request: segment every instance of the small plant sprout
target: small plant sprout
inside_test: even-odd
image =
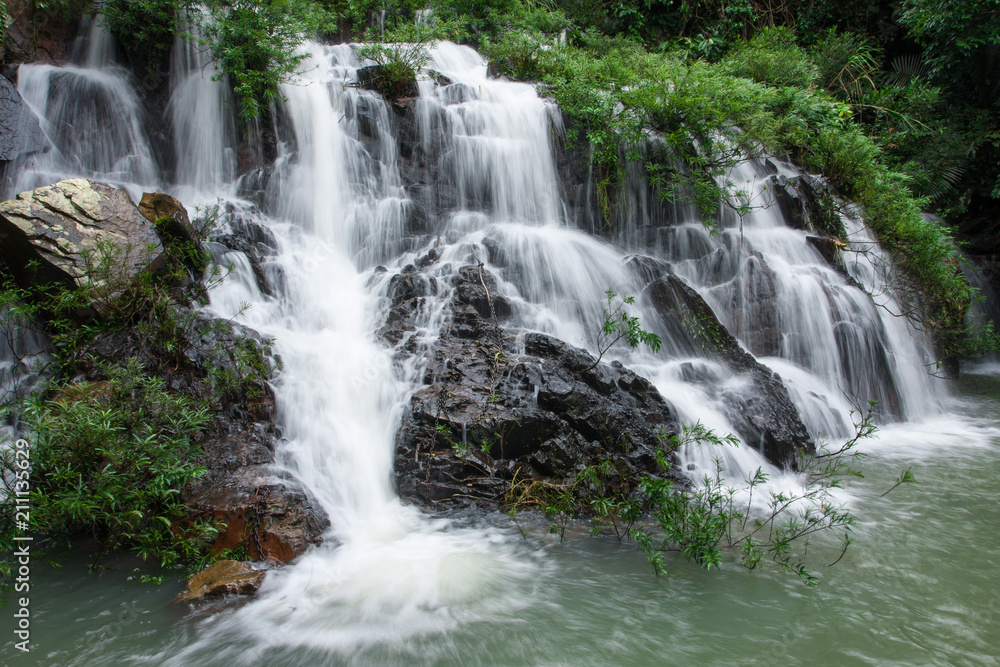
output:
[[[638,318],[629,314],[625,306],[634,304],[635,298],[631,296],[619,296],[612,288],[605,291],[608,306],[603,310],[604,318],[603,325],[597,336],[597,359],[592,365],[582,370],[585,372],[595,368],[601,361],[608,350],[620,341],[624,340],[633,349],[645,344],[655,353],[661,349],[661,340],[659,336],[643,329]]]

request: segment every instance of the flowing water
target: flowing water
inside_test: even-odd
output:
[[[595,235],[568,208],[561,189],[553,138],[564,132],[558,110],[528,85],[488,79],[483,59],[470,48],[444,43],[433,49],[431,67],[451,79],[450,86],[425,80],[404,121],[373,95],[350,85],[360,64],[351,45],[311,45],[300,76],[282,88],[277,159],[256,206],[237,197],[247,182],[236,178],[238,142],[229,94],[202,53],[181,43],[174,47],[169,114],[174,156],[158,162],[129,76],[108,59],[106,36],[96,35],[75,66],[22,65],[19,85],[55,148],[9,172],[12,193],[73,175],[114,182],[133,193],[167,188],[194,207],[220,200],[273,232],[280,248],[265,268],[283,279],[263,291],[242,254],[219,249],[217,261],[234,269],[212,292],[212,311],[239,319],[273,340],[284,364],[275,384],[282,434],[276,466],[299,478],[332,520],[325,544],[270,575],[256,598],[210,614],[167,604],[174,586],[152,589],[111,572],[98,587],[72,564],[65,574],[45,573],[33,603],[40,664],[107,664],[114,661],[160,664],[633,664],[822,661],[989,664],[997,652],[995,506],[983,501],[1000,470],[995,379],[981,378],[960,402],[925,369],[931,358],[925,339],[893,311],[877,246],[848,219],[852,245],[869,247],[868,254],[844,256],[850,278],[828,266],[803,233],[787,227],[774,207],[759,208],[741,220],[724,218],[722,232],[711,236],[688,208],[646,203],[619,226],[615,245]],[[714,574],[674,561],[678,577],[655,579],[634,547],[576,536],[563,545],[544,537],[544,525],[523,538],[503,516],[431,519],[397,499],[392,484],[393,433],[421,373],[421,353],[400,366],[373,333],[380,325],[388,279],[432,247],[441,259],[428,272],[445,278],[464,264],[482,262],[515,307],[511,327],[541,331],[594,351],[608,289],[639,296],[646,280],[634,256],[652,257],[661,276],[671,272],[699,291],[730,330],[782,378],[813,437],[843,438],[852,431],[852,409],[874,397],[885,425],[883,440],[869,444],[871,474],[844,497],[859,511],[858,546],[812,590],[777,572],[747,574],[729,566]],[[665,340],[663,351],[616,349],[609,354],[652,380],[685,421],[728,433],[740,416],[722,397],[742,388],[724,364],[701,357],[693,341],[668,328],[642,297],[634,312]],[[773,473],[772,489],[796,487],[800,480],[767,464],[750,442],[723,452],[728,474],[739,480],[760,466]],[[449,317],[443,292],[425,303],[416,337],[417,350],[429,350]],[[793,168],[775,162],[742,164],[729,175],[767,204],[766,175]],[[719,452],[690,446],[681,453],[683,467],[697,479]],[[875,501],[910,462],[927,482]],[[773,294],[773,308],[760,308],[761,295]]]

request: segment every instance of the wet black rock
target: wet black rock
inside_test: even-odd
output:
[[[227,249],[242,252],[249,261],[260,290],[264,293],[272,296],[282,292],[285,286],[285,277],[280,267],[269,260],[278,252],[278,244],[274,234],[251,213],[237,210],[230,206],[226,210],[215,214],[225,218],[225,224],[214,230],[209,231],[210,240],[223,246]],[[209,222],[202,220],[199,224],[211,226]]]
[[[731,329],[733,334],[745,343],[750,352],[757,356],[779,356],[781,343],[778,317],[778,308],[774,274],[760,253],[750,251],[742,260],[742,268],[733,279],[717,288],[726,312],[735,314]]]
[[[492,276],[478,267],[466,265],[450,277],[452,322],[423,361],[423,387],[414,393],[397,435],[396,477],[400,495],[417,503],[447,506],[477,503],[495,507],[513,477],[570,483],[584,467],[609,459],[632,473],[655,472],[655,449],[662,444],[657,432],[674,433],[678,426],[674,412],[650,383],[619,364],[598,363],[589,353],[537,332],[519,336],[499,326],[512,314],[509,302],[498,294]],[[445,281],[416,272],[394,276],[387,294],[392,303],[383,337],[397,343],[412,328],[428,294],[440,293]],[[415,349],[398,346],[398,354],[407,358]]]
[[[794,228],[811,231],[843,239],[845,234],[842,222],[835,206],[836,197],[833,188],[825,178],[815,175],[805,174],[797,177],[789,178],[783,175],[771,176],[772,190],[777,205],[788,225]]]
[[[700,347],[699,356],[722,364],[733,377],[722,384],[706,377],[703,387],[707,393],[721,400],[727,409],[727,417],[743,440],[758,449],[773,464],[794,466],[798,453],[811,450],[814,445],[785,387],[778,376],[755,359],[718,320],[710,307],[698,293],[673,275],[652,281],[646,288],[645,296],[650,299],[665,320],[681,320],[680,325],[696,336]]]

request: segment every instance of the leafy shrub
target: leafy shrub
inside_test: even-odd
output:
[[[845,100],[858,100],[877,89],[874,79],[877,75],[879,54],[866,37],[850,33],[840,33],[830,30],[809,50],[817,69],[817,83],[833,95]]]
[[[598,354],[595,363],[581,372],[586,372],[596,367],[607,352],[618,342],[623,341],[630,347],[634,349],[644,344],[654,352],[659,352],[662,344],[661,339],[655,334],[642,329],[639,318],[629,314],[625,307],[634,304],[635,298],[631,296],[619,296],[611,288],[605,292],[608,307],[603,310],[604,321],[601,329],[598,333],[596,343]]]
[[[199,527],[194,544],[188,541],[191,536],[175,534],[173,522],[182,515],[184,509],[177,496],[179,489],[204,471],[192,462],[198,450],[192,439],[209,419],[206,410],[195,407],[189,399],[167,391],[161,379],[146,375],[136,358],[119,365],[102,365],[106,381],[62,386],[53,401],[31,403],[26,413],[26,423],[31,433],[32,485],[30,499],[32,528],[52,543],[67,543],[82,537],[95,539],[98,547],[95,565],[112,549],[135,548],[144,557],[155,557],[168,566],[179,561],[178,549],[190,551],[205,546],[212,531]],[[3,540],[10,540],[14,524],[10,495],[3,503]],[[13,463],[8,457],[3,460],[3,478],[9,481]]]
[[[377,75],[374,81],[376,88],[384,98],[391,99],[415,93],[414,88],[416,76],[429,60],[427,44],[422,42],[385,42],[366,45],[358,49],[358,56],[374,61],[378,67]]]
[[[645,553],[656,575],[666,573],[665,554],[673,551],[709,569],[720,566],[728,554],[736,556],[743,567],[753,570],[769,562],[800,577],[808,585],[818,583],[805,564],[810,538],[818,533],[840,532],[842,543],[841,557],[849,546],[853,517],[848,509],[837,503],[831,492],[851,476],[860,476],[855,466],[862,455],[856,451],[858,442],[875,434],[871,409],[856,426],[855,436],[836,448],[826,447],[803,461],[805,485],[799,492],[770,492],[763,502],[753,500],[769,477],[758,468],[741,489],[726,482],[720,458],[716,460],[715,474],[707,476],[700,487],[688,488],[669,476],[668,454],[683,445],[738,446],[735,436],[720,436],[700,424],[685,426],[680,434],[661,434],[663,446],[655,456],[662,471],[654,475],[637,475],[613,456],[585,467],[571,484],[555,484],[514,475],[504,494],[509,515],[516,521],[518,511],[539,508],[551,523],[549,532],[564,538],[567,525],[576,515],[590,518],[592,536],[606,535],[621,541],[629,540]],[[915,481],[907,469],[892,488]]]
[[[246,120],[258,118],[279,95],[279,85],[295,72],[307,54],[296,50],[306,35],[321,33],[331,28],[331,17],[323,7],[308,0],[213,0],[210,4],[210,19],[203,29],[204,35],[221,70],[230,77],[240,104],[240,113]]]
[[[181,29],[180,19],[183,12],[196,4],[189,0],[110,0],[103,4],[102,10],[108,29],[128,52],[145,60],[149,67],[158,67],[170,51],[174,37]]]
[[[767,28],[758,33],[748,42],[739,47],[721,63],[725,71],[733,75],[749,78],[755,81],[777,87],[791,86],[806,88],[815,83],[818,73],[817,67],[803,50],[796,45],[794,34],[790,30],[781,28]]]

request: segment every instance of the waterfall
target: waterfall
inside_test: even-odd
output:
[[[234,183],[237,169],[236,158],[236,128],[232,113],[233,101],[229,86],[220,78],[207,47],[198,42],[198,21],[188,20],[186,30],[192,34],[192,39],[176,37],[171,56],[170,85],[171,93],[168,109],[172,123],[176,161],[175,185],[188,187],[179,189],[184,199],[197,199],[195,192],[219,193]]]
[[[42,128],[52,147],[49,151],[10,165],[8,173],[12,184],[4,196],[11,197],[17,193],[68,178],[83,177],[124,187],[134,196],[158,188],[159,177],[149,140],[144,130],[142,110],[137,95],[124,70],[112,65],[95,69],[70,65],[59,67],[43,64],[32,64],[19,67],[18,89],[27,104],[39,117]]]
[[[178,41],[173,50],[170,105],[177,168],[169,188],[189,204],[220,199],[272,230],[279,248],[269,262],[286,277],[271,295],[261,290],[241,253],[221,251],[217,263],[233,266],[231,275],[212,289],[210,310],[237,319],[272,339],[282,362],[275,389],[282,436],[275,467],[298,478],[332,520],[325,544],[269,576],[258,598],[203,629],[206,637],[163,661],[181,665],[208,654],[220,662],[248,664],[284,655],[294,647],[333,652],[449,629],[531,602],[531,580],[543,566],[501,530],[424,517],[396,497],[391,476],[395,430],[421,375],[421,354],[400,362],[374,334],[383,319],[388,279],[433,246],[442,258],[432,270],[444,277],[466,263],[483,264],[514,309],[511,328],[543,332],[596,352],[608,290],[637,297],[633,313],[665,342],[661,351],[615,347],[606,354],[651,380],[683,419],[726,434],[742,416],[728,399],[747,389],[726,364],[703,355],[693,337],[673,328],[643,291],[651,277],[677,277],[696,290],[747,349],[780,375],[813,436],[842,437],[852,430],[851,409],[876,398],[886,419],[914,419],[938,410],[935,394],[943,391],[923,368],[930,358],[926,340],[893,311],[878,269],[879,250],[858,224],[848,220],[851,246],[865,246],[867,255],[843,254],[849,277],[829,266],[801,231],[789,228],[774,206],[753,211],[742,219],[724,218],[721,233],[711,235],[689,207],[644,200],[624,224],[616,245],[593,234],[567,204],[553,140],[564,132],[558,109],[529,85],[488,78],[484,59],[471,48],[443,42],[432,49],[430,66],[451,82],[420,81],[420,95],[402,115],[356,84],[360,62],[352,45],[305,44],[300,74],[281,89],[278,155],[259,210],[237,197],[237,140],[228,89],[196,46]],[[18,166],[15,192],[76,175],[126,186],[132,194],[161,187],[136,96],[125,72],[101,60],[100,67],[22,65],[20,92],[40,117],[54,150]],[[695,479],[713,470],[717,454],[734,480],[765,467],[778,487],[799,482],[768,464],[751,445],[721,451],[690,445],[679,454],[683,469]],[[446,319],[447,290],[427,298],[417,337],[417,350],[431,349]],[[768,201],[762,164],[747,161],[727,177],[752,189],[754,201]]]

